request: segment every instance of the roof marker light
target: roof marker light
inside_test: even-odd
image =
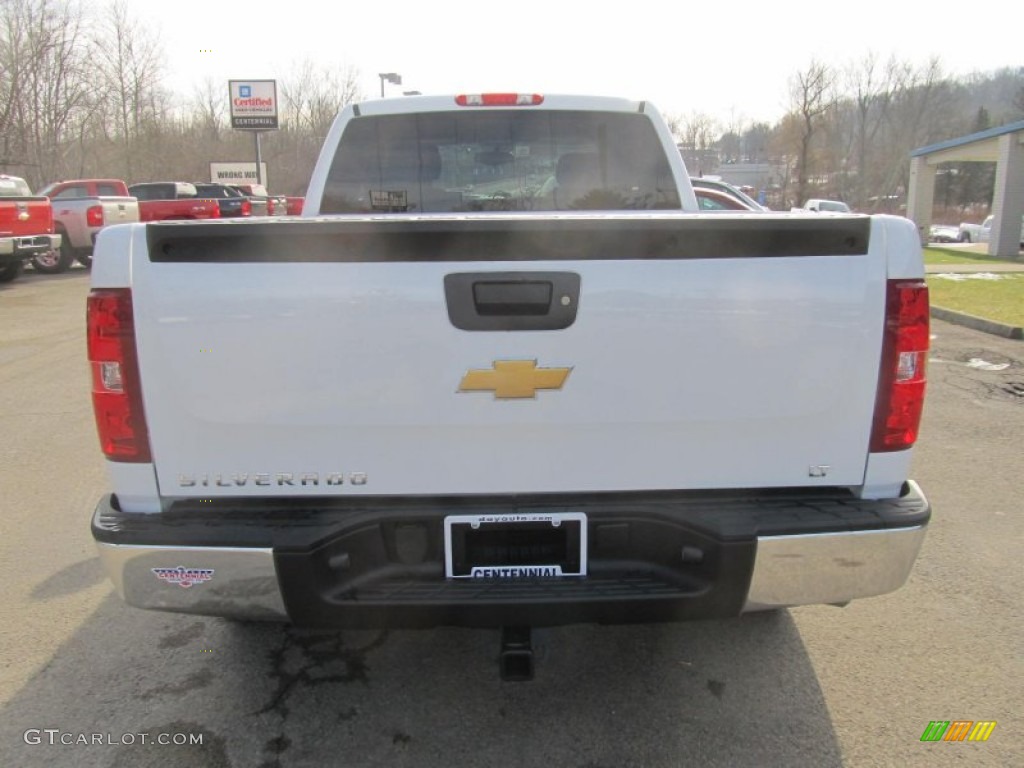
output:
[[[533,106],[543,104],[544,96],[537,94],[503,93],[486,93],[484,94],[463,94],[455,97],[456,103],[460,106]]]

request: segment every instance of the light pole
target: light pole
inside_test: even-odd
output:
[[[381,98],[385,97],[385,92],[384,85],[386,81],[396,85],[402,85],[402,79],[400,74],[391,72],[392,73],[379,73],[379,77],[381,82]]]

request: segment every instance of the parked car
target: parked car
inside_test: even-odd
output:
[[[694,184],[694,191],[700,211],[705,212],[723,212],[756,210],[741,200],[727,193],[714,189],[701,187]]]
[[[139,199],[140,221],[183,220],[220,218],[220,209],[216,200],[211,198],[199,198],[195,185],[187,182],[151,182],[134,184],[129,187],[129,193]]]
[[[938,243],[953,243],[959,241],[959,231],[957,227],[949,225],[932,225],[929,230],[929,242]]]
[[[736,210],[769,211],[767,207],[760,204],[748,195],[742,191],[724,181],[702,177],[691,177],[690,181],[696,195],[702,190],[710,190],[729,197],[739,202],[742,206]]]
[[[8,282],[17,278],[23,271],[25,260],[60,248],[62,237],[55,233],[51,202],[44,196],[32,196],[28,183],[20,177],[0,175],[0,282]]]
[[[263,184],[245,184],[241,185],[230,185],[248,197],[252,203],[254,216],[257,212],[257,207],[265,207],[265,214],[271,216],[284,216],[288,214],[288,206],[286,197],[282,195],[270,195]]]
[[[80,179],[54,182],[41,189],[38,194],[49,198],[52,204],[55,230],[62,237],[60,248],[32,257],[32,265],[36,271],[52,274],[66,271],[76,259],[85,266],[91,266],[91,256],[99,230],[114,224],[135,222],[140,220],[138,201],[129,195],[126,183],[118,179]]]
[[[819,199],[808,199],[800,210],[806,211],[836,213],[850,213],[852,209],[844,202],[835,200]]]
[[[249,198],[233,187],[221,183],[201,182],[194,182],[198,197],[216,199],[220,210],[220,217],[227,218],[248,217],[252,215],[252,204]]]

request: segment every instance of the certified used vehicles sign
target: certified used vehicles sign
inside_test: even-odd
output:
[[[278,112],[275,80],[230,80],[229,86],[231,125],[233,129],[252,130],[276,130],[278,126]]]

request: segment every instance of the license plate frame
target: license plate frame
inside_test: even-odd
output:
[[[581,512],[522,513],[451,515],[444,518],[444,543],[446,579],[476,579],[485,578],[508,579],[583,577],[587,575],[588,540],[586,514]]]

